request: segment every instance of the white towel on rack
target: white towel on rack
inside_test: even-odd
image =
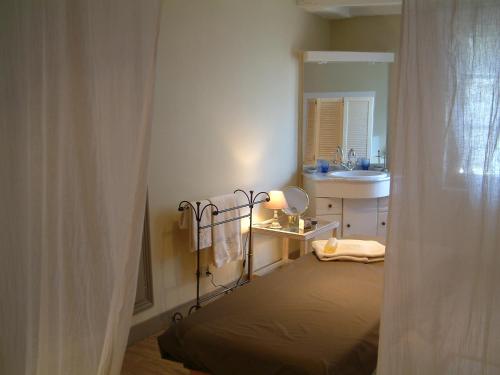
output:
[[[191,252],[195,252],[197,248],[197,225],[196,216],[191,208],[189,206],[181,212],[181,216],[179,220],[179,227],[182,229],[189,229],[189,248]],[[212,244],[212,234],[210,228],[200,230],[200,249],[209,248]],[[212,207],[208,207],[203,213],[202,219],[199,226],[203,226],[211,224],[211,213],[213,209]],[[207,200],[201,201],[200,209],[201,209],[211,202]],[[190,202],[195,208],[197,207],[196,202]]]
[[[215,266],[220,267],[229,262],[242,259],[243,253],[241,243],[241,225],[240,220],[235,220],[230,222],[214,226],[212,230],[213,257]],[[228,208],[234,207],[238,205],[236,198],[234,194],[226,195],[210,198],[211,203],[217,206],[220,211]],[[213,223],[221,222],[227,220],[240,217],[240,209],[235,209],[226,212],[222,212],[212,218]]]

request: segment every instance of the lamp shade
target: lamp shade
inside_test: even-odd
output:
[[[288,205],[285,197],[282,191],[270,191],[269,193],[270,201],[265,203],[264,204],[265,207],[269,209],[282,209],[288,207]]]

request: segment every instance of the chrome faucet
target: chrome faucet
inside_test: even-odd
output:
[[[356,153],[354,149],[352,147],[349,151],[348,156],[348,163],[355,165],[356,161]]]
[[[346,170],[353,170],[355,166],[355,162],[356,156],[355,150],[351,148],[349,151],[348,156],[348,161],[344,163],[344,156],[342,147],[339,145],[337,148],[334,160],[334,165],[337,165]],[[350,158],[354,158],[354,162],[350,160],[352,159]],[[339,159],[339,155],[340,157],[340,162]]]
[[[344,158],[343,151],[342,147],[339,145],[338,144],[335,155],[334,156],[334,165],[340,164],[342,163]],[[340,157],[340,162],[339,159],[339,155]]]

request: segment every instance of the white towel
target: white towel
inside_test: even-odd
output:
[[[181,212],[181,216],[179,220],[179,227],[182,229],[189,229],[189,247],[191,252],[195,252],[197,248],[197,224],[196,217],[193,211],[189,206]],[[210,228],[200,230],[200,249],[209,248],[212,244],[212,237]],[[209,206],[203,213],[202,219],[199,226],[209,225],[211,221],[212,212],[213,208]],[[206,205],[210,203],[208,200],[201,201],[200,209],[203,209]],[[196,202],[190,202],[195,208],[197,207]]]
[[[212,230],[213,257],[215,266],[220,267],[229,262],[242,259],[243,253],[241,243],[241,225],[240,220],[237,220],[214,226]],[[234,193],[226,195],[210,198],[211,203],[217,206],[219,210],[221,210],[237,206],[237,201]],[[219,222],[240,216],[240,209],[220,213],[212,218],[213,223]]]
[[[358,240],[345,239],[336,241],[337,246],[334,252],[325,252],[324,249],[328,241],[324,240],[313,241],[312,246],[316,254],[320,260],[327,261],[343,260],[368,263],[383,261],[385,254],[385,246],[376,241]]]

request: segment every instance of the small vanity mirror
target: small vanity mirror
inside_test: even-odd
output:
[[[306,52],[304,60],[303,131],[303,165],[308,166],[315,166],[318,160],[337,161],[337,166],[342,161],[355,163],[357,158],[367,158],[371,164],[383,165],[385,161],[387,137],[389,84],[389,69],[394,57],[392,53],[334,52]]]
[[[283,189],[283,193],[287,202],[287,207],[281,210],[286,214],[290,216],[294,216],[301,215],[308,209],[309,205],[309,197],[307,193],[302,189],[298,187],[294,186],[290,186]]]

